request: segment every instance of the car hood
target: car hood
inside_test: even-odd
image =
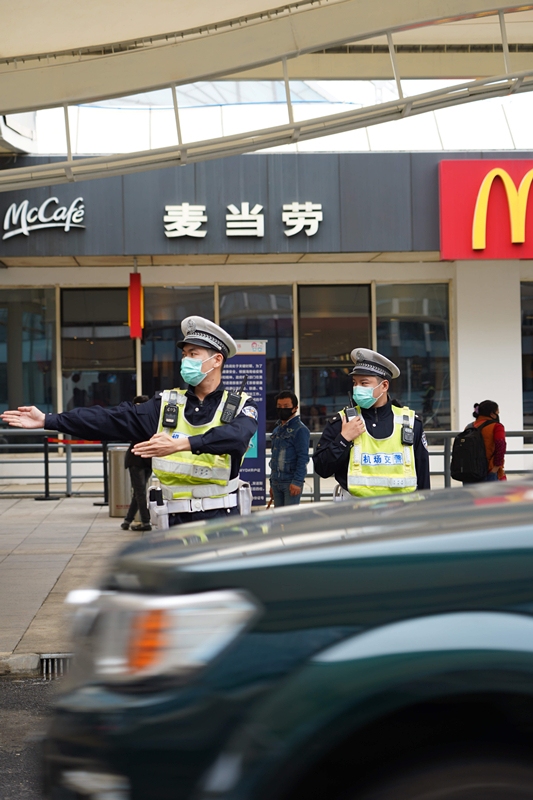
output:
[[[465,535],[475,551],[510,543],[509,532],[502,540],[501,531],[529,527],[533,518],[533,481],[501,485],[485,484],[470,488],[430,491],[387,497],[329,503],[319,503],[205,523],[179,526],[129,545],[116,556],[104,581],[104,589],[183,593],[251,583],[257,588],[257,576],[273,569],[302,573],[307,564],[316,572],[318,566],[371,558],[385,559],[404,554],[450,552],[465,547]]]

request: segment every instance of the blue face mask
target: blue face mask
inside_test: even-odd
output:
[[[362,408],[368,409],[372,407],[382,395],[383,391],[378,397],[374,397],[373,391],[381,385],[382,382],[375,387],[369,386],[354,386],[352,394],[355,403]]]
[[[214,355],[203,361],[189,357],[183,357],[181,363],[180,372],[183,379],[186,383],[195,387],[200,384],[211,370],[205,373],[202,370],[202,364],[214,357]]]

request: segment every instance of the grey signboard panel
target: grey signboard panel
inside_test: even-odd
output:
[[[7,209],[14,203],[17,209],[27,199],[27,210],[39,208],[48,198],[56,197],[59,202],[46,205],[48,215],[61,206],[67,207],[78,197],[83,197],[85,229],[42,229],[4,239],[5,231],[0,231],[0,257],[16,256],[225,254],[370,252],[439,250],[438,164],[443,159],[472,158],[531,158],[531,153],[464,153],[256,154],[106,179],[0,194],[0,224],[4,221]],[[207,233],[202,236],[165,236],[165,206],[181,206],[185,203],[204,207],[207,220],[197,228]],[[243,203],[249,203],[249,211],[259,204],[264,218],[264,236],[228,236],[226,226],[227,205],[233,204],[240,213]],[[291,237],[284,234],[289,229],[282,219],[283,204],[315,203],[323,217],[313,235],[307,236],[305,228]],[[28,157],[18,160],[21,165],[42,162]],[[5,159],[4,168],[11,165]]]
[[[124,207],[126,247],[129,254],[161,254],[307,252],[335,252],[339,247],[338,156],[319,155],[280,155],[235,157],[151,173],[132,175],[124,177]],[[167,238],[164,231],[163,218],[165,206],[185,203],[205,206],[207,219],[201,229],[207,231],[205,238],[183,237]],[[282,205],[293,202],[322,204],[324,219],[315,235],[309,236],[303,231],[293,236],[286,236],[282,216]],[[226,217],[230,203],[239,208],[242,202],[248,202],[250,210],[259,203],[264,219],[264,236],[226,236]]]
[[[268,181],[270,202],[273,212],[272,238],[274,242],[279,241],[279,252],[337,252],[340,248],[340,198],[338,177],[339,173],[339,156],[335,154],[302,154],[296,157],[291,154],[269,155]],[[303,232],[291,237],[285,236],[281,217],[283,205],[294,202],[322,203],[323,219],[315,236],[308,236]]]
[[[357,252],[374,251],[403,251],[412,249],[411,220],[411,179],[409,154],[378,154],[358,154],[356,158],[346,154],[340,156],[341,239],[341,250]]]

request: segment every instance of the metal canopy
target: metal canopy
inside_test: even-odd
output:
[[[178,0],[159,0],[149,5],[137,2],[115,4],[94,0],[75,7],[60,0],[37,7],[29,0],[23,0],[14,9],[3,0],[11,24],[3,26],[0,36],[0,114],[64,106],[68,156],[65,162],[0,171],[0,191],[114,175],[247,152],[362,127],[488,97],[528,91],[533,87],[533,53],[527,50],[533,29],[533,6],[494,6],[482,0],[380,0],[371,4],[364,0],[308,0],[274,8],[258,0],[241,2],[189,4]],[[169,148],[127,154],[72,160],[69,140],[68,105],[176,86],[208,79],[259,77],[258,72],[267,68],[282,75],[287,87],[287,124],[199,142],[182,142],[177,101],[175,103],[177,145]],[[375,52],[386,59],[398,90],[398,101],[295,123],[287,82],[293,74],[306,74],[302,62],[320,55],[335,59],[330,48],[341,48],[340,54]],[[401,46],[429,42],[436,47],[459,41],[465,49],[477,39],[491,39],[493,72],[482,79],[420,95],[403,98]],[[51,8],[69,20],[65,27],[50,24]],[[31,18],[30,34],[22,36],[17,25]],[[47,53],[42,47],[50,42],[62,50]],[[170,24],[187,18],[187,27]]]

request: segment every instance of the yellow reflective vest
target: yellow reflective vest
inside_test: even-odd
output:
[[[347,481],[348,492],[355,497],[367,497],[390,494],[413,492],[417,487],[417,481],[413,445],[402,445],[402,427],[406,422],[412,429],[414,426],[415,412],[407,407],[401,408],[392,405],[394,424],[392,435],[385,439],[377,439],[371,436],[366,429],[354,442],[351,450]],[[362,411],[357,406],[357,410],[360,415]]]
[[[171,500],[213,497],[222,497],[238,489],[239,478],[230,479],[231,469],[231,455],[196,454],[190,451],[180,451],[164,457],[152,458],[152,470],[161,483],[164,499]],[[225,390],[212,420],[204,425],[194,426],[185,419],[185,409],[187,401],[185,390],[173,389],[177,394],[177,424],[173,431],[163,427],[163,416],[171,391],[164,391],[161,400],[161,409],[157,433],[164,432],[176,438],[200,435],[215,427],[222,425],[221,416],[228,394]],[[249,396],[243,393],[237,414],[241,411]]]

